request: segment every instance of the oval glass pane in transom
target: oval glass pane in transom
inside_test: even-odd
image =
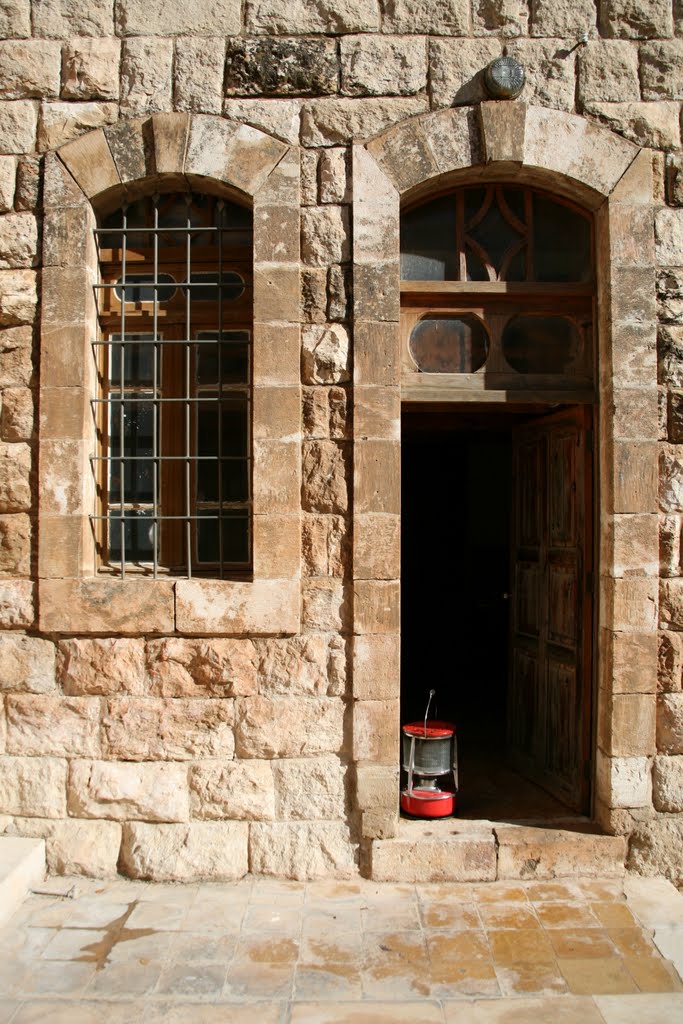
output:
[[[449,196],[432,201],[404,214],[401,220],[401,277],[405,280],[450,280],[456,278],[456,209],[453,197]]]
[[[464,314],[459,316],[449,315],[425,317],[416,324],[411,333],[409,344],[411,356],[420,371],[426,373],[474,373],[484,365],[488,351],[488,337],[483,325],[476,317]]]
[[[571,374],[579,363],[582,350],[582,338],[580,330],[573,321],[565,317],[537,315],[513,317],[504,328],[502,339],[503,354],[508,363],[515,371],[525,374]]]

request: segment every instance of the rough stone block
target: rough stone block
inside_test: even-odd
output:
[[[423,96],[414,97],[354,99],[333,97],[305,102],[302,109],[301,141],[304,146],[332,146],[345,144],[355,139],[370,138],[392,125],[427,110],[427,101]]]
[[[344,516],[308,514],[304,516],[301,523],[302,537],[302,574],[309,577],[322,576],[338,577],[344,575],[349,562],[350,541],[348,524]]]
[[[467,0],[394,0],[385,7],[385,29],[399,33],[412,33],[421,32],[445,35],[467,36],[470,26],[470,10]]]
[[[190,770],[190,795],[193,818],[213,820],[229,819],[252,820],[272,820],[275,816],[275,794],[272,769],[269,761],[250,760],[246,761],[209,761],[192,766]]]
[[[655,751],[656,710],[654,697],[649,694],[616,694],[609,700],[604,700],[599,723],[599,743],[604,753],[617,757],[631,758],[652,756]]]
[[[0,574],[12,576],[28,576],[30,571],[31,553],[31,522],[28,516],[23,514],[15,514],[4,516],[0,515]]]
[[[340,387],[328,387],[315,386],[302,388],[302,419],[305,438],[336,441],[347,440],[350,434],[350,411],[346,388]],[[311,480],[313,495],[321,493],[325,489],[319,481]],[[345,468],[347,459],[343,446],[341,449]],[[318,458],[317,454],[312,453],[312,458]]]
[[[303,880],[321,878],[351,878],[357,874],[356,856],[358,848],[352,843],[347,824],[333,822],[310,822],[304,823],[255,823],[250,827],[249,856],[252,873]]]
[[[171,36],[178,35],[221,36],[239,34],[241,26],[241,0],[194,0],[189,6],[168,5],[162,0],[120,0],[116,8],[118,34],[135,36],[146,35]]]
[[[302,380],[308,384],[330,384],[344,382],[350,380],[350,341],[347,328],[339,324],[327,324],[307,326],[302,333]]]
[[[658,752],[664,754],[683,754],[683,692],[659,694],[657,701],[656,736]]]
[[[531,0],[531,36],[566,37],[578,38],[596,27],[596,13],[594,0]]]
[[[19,100],[0,104],[0,154],[20,154],[33,152],[36,146],[37,108],[36,104],[28,100]]]
[[[341,93],[351,96],[362,96],[413,95],[425,89],[427,80],[427,49],[426,40],[417,36],[362,35],[343,38],[340,45],[341,63]]]
[[[34,6],[33,25],[35,35],[41,37],[53,37],[59,39],[67,39],[74,36],[114,36],[113,9],[108,0],[42,0]]]
[[[33,370],[31,357],[32,345],[32,331],[29,325],[0,330],[0,387],[7,388],[17,385],[27,385],[31,383]]]
[[[657,211],[655,218],[655,252],[657,263],[661,266],[676,266],[681,263],[683,248],[683,210],[663,208]]]
[[[100,752],[100,705],[97,699],[64,697],[31,694],[31,695],[9,695],[6,704],[7,726],[7,747],[9,753],[22,756],[67,756],[98,757]]]
[[[344,692],[346,671],[344,641],[341,637],[311,634],[287,639],[276,638],[260,639],[255,642],[258,664],[258,690],[262,695],[297,694],[312,696],[332,696]]]
[[[124,873],[132,877],[155,881],[193,882],[202,880],[211,881],[227,881],[243,877],[249,869],[248,852],[248,840],[249,826],[242,822],[195,822],[188,824],[151,824],[138,822],[124,825],[121,848],[120,865]]]
[[[69,40],[62,50],[62,95],[63,99],[82,100],[117,100],[119,96],[119,81],[120,41],[116,39],[83,37]]]
[[[683,756],[657,756],[654,760],[652,778],[654,807],[660,812],[675,813],[683,813]]]
[[[349,203],[351,199],[348,162],[347,158],[348,152],[346,148],[329,148],[320,153],[320,159],[317,165],[317,175],[319,179],[319,197],[322,204]],[[307,157],[315,160],[316,154],[308,151],[304,151]],[[305,205],[315,205],[315,197],[311,196],[313,200]]]
[[[119,820],[142,820],[156,822],[180,822],[188,820],[190,809],[186,765],[173,763],[139,764],[134,763],[75,760],[70,765],[68,785],[68,807],[70,815],[77,818],[97,818]]]
[[[429,47],[430,69],[430,84],[434,105],[440,107],[480,102],[489,99],[484,83],[484,70],[489,63],[502,54],[502,44],[498,38],[462,39],[437,38],[430,40]]]
[[[377,0],[327,0],[321,3],[311,4],[303,0],[255,0],[247,8],[247,30],[256,34],[267,33],[328,33],[340,34],[353,32],[378,31],[382,23]]]
[[[67,761],[53,758],[19,757],[4,755],[0,760],[0,812],[10,814],[43,818],[64,818],[66,814],[66,793]]]
[[[498,879],[549,879],[566,876],[610,877],[623,875],[627,841],[621,836],[603,836],[568,832],[557,829],[549,830],[535,828],[502,826],[494,828],[498,842]]]
[[[0,442],[0,512],[5,513],[28,511],[31,507],[31,496],[29,482],[29,475],[31,467],[31,453],[28,445],[24,443],[10,443]]]
[[[16,159],[12,156],[0,156],[0,213],[4,213],[11,210],[14,205],[17,175],[17,164]]]
[[[383,841],[373,841],[371,851],[371,878],[376,882],[451,882],[493,881],[496,877],[496,847],[493,833],[459,832],[456,828],[446,835],[435,834],[414,838],[410,832],[404,836],[404,829],[400,826],[397,838]]]
[[[2,403],[1,431],[3,440],[13,442],[30,441],[33,432],[34,416],[34,400],[33,393],[27,388],[9,388],[3,392]]]
[[[663,876],[679,884],[681,878],[680,853],[683,843],[683,819],[668,817],[661,819],[637,824],[629,839],[629,854],[627,864],[629,871],[639,875],[652,876]]]
[[[398,764],[392,766],[369,763],[359,763],[356,768],[356,795],[358,806],[364,811],[371,809],[391,809],[395,815],[395,810],[398,806],[399,792],[399,773]]]
[[[174,84],[174,98],[176,110],[220,114],[222,107],[223,82],[225,63],[225,38],[184,38],[180,37],[175,43]]]
[[[232,758],[234,751],[233,726],[234,716],[233,700],[142,698],[120,697],[109,700],[102,722],[103,750],[109,759],[142,761],[149,760],[194,760],[204,758]]]
[[[599,119],[604,125],[640,146],[665,150],[678,149],[680,145],[679,104],[667,101],[635,102],[600,103],[594,102],[587,105],[587,111]]]
[[[526,78],[524,97],[527,102],[566,111],[573,111],[575,104],[575,53],[558,60],[558,49],[570,50],[557,40],[517,39],[510,41],[508,48],[510,55],[516,57],[525,66]]]
[[[41,628],[47,632],[61,632],[137,634],[141,632],[171,632],[174,628],[174,603],[173,584],[166,581],[132,580],[86,578],[81,580],[61,579],[41,581]]]
[[[298,581],[278,580],[258,580],[252,583],[200,580],[181,580],[176,585],[176,626],[179,632],[191,634],[256,635],[273,632],[298,633],[300,621],[300,598]]]
[[[613,808],[647,807],[651,805],[652,793],[652,782],[651,763],[647,757],[621,758],[606,757],[598,750],[597,755],[597,784],[600,798]]]
[[[387,810],[380,808],[373,808],[361,812],[361,827],[363,839],[392,839],[397,835],[399,823],[396,809]]]
[[[683,679],[683,633],[667,631],[659,633],[658,662],[658,669],[657,690],[664,692],[676,692],[681,690]]]
[[[303,452],[302,483],[302,508],[309,512],[343,514],[348,510],[347,452],[344,446],[331,441],[316,441],[305,442]]]
[[[167,110],[171,108],[172,82],[173,44],[171,40],[152,38],[133,38],[124,40],[122,51],[121,70],[121,110],[133,115],[137,115],[158,110]]]
[[[238,757],[271,759],[281,757],[298,757],[340,752],[344,740],[343,731],[344,705],[338,698],[312,697],[260,696],[238,699],[235,733],[236,753]]]
[[[30,270],[0,270],[0,327],[11,327],[30,323],[34,320],[37,303],[36,276],[35,272]]]
[[[312,820],[321,819],[344,820],[346,816],[346,796],[345,792],[346,766],[336,757],[329,756],[320,758],[284,759],[272,762],[272,767],[275,789],[276,818],[286,820],[295,819]]]
[[[308,38],[258,37],[228,40],[225,91],[226,95],[289,96],[318,96],[337,92],[338,64],[335,40],[326,38]]]
[[[307,632],[338,632],[346,629],[349,611],[344,585],[340,580],[330,579],[313,579],[304,581],[302,596],[302,629]]]
[[[57,677],[65,694],[72,696],[90,696],[119,694],[142,695],[146,686],[144,640],[120,638],[116,639],[72,639],[59,641],[57,651]]]
[[[223,115],[236,122],[244,122],[290,144],[297,145],[299,140],[301,99],[285,99],[227,98],[223,104]]]
[[[26,580],[0,580],[0,629],[29,627],[34,624],[34,606],[33,595],[34,585],[32,581]]]
[[[257,656],[254,644],[251,640],[213,639],[194,640],[177,638],[166,638],[147,642],[146,655],[149,677],[149,694],[162,697],[229,697],[249,695],[257,692]]]
[[[109,102],[54,102],[41,104],[38,138],[38,149],[42,151],[54,150],[75,139],[96,129],[114,123],[118,116],[118,104]]]
[[[121,824],[109,821],[89,821],[70,818],[51,825],[46,837],[46,853],[48,868],[51,873],[59,875],[83,875],[97,879],[114,878],[118,873],[118,861],[121,842]]]
[[[602,35],[611,38],[620,38],[635,39],[673,36],[673,29],[671,4],[666,0],[639,0],[638,4],[629,0],[606,0],[600,6],[599,26]]]
[[[350,258],[350,225],[348,208],[341,206],[328,206],[304,208],[301,214],[301,228],[302,236],[301,253],[302,259],[308,266],[327,266],[333,263],[347,262]]]
[[[53,692],[56,688],[55,677],[55,645],[48,640],[22,635],[0,634],[0,691],[11,692],[26,692],[40,694]]]
[[[0,96],[6,99],[17,99],[51,97],[57,96],[59,92],[60,68],[60,43],[41,40],[13,40],[0,42]]]
[[[37,259],[37,225],[35,216],[27,212],[20,213],[9,213],[0,217],[0,268],[5,269],[28,267],[35,266]]]
[[[31,21],[30,0],[1,0],[0,5],[0,37],[5,38],[23,38],[31,35]]]

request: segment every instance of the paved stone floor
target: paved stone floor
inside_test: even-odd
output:
[[[348,882],[291,883],[254,878],[231,884],[179,886],[55,879],[45,883],[46,894],[30,896],[0,935],[0,1024],[118,1024],[123,1021],[257,1024],[494,1024],[550,1021],[554,1024],[656,1024],[683,1020],[683,986],[672,961],[683,970],[683,897],[662,880],[627,881],[599,880],[523,883],[400,885]]]

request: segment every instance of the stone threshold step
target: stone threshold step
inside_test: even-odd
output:
[[[45,841],[40,839],[0,836],[0,927],[4,926],[21,904],[32,888],[42,882],[46,876]]]
[[[587,829],[586,822],[576,823],[580,831],[548,827],[534,827],[504,823],[449,820],[430,822],[401,820],[396,838],[370,841],[368,851],[369,877],[375,881],[433,882],[438,881],[492,881],[498,879],[532,880],[565,877],[619,877],[624,874],[627,849],[625,838],[603,835]]]

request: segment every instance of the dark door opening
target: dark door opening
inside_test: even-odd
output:
[[[589,811],[585,786],[580,794],[556,784],[544,764],[564,738],[552,736],[552,713],[539,712],[555,648],[532,639],[529,657],[543,663],[527,693],[518,678],[527,639],[519,630],[519,602],[515,605],[514,589],[520,590],[527,552],[520,547],[515,519],[544,484],[519,466],[520,436],[533,435],[536,423],[547,423],[548,408],[512,405],[500,409],[456,406],[449,409],[409,408],[403,414],[402,459],[402,602],[401,724],[423,718],[430,688],[436,689],[436,716],[456,723],[460,770],[459,816],[469,818],[540,821],[562,819]],[[533,748],[542,748],[537,762],[526,764],[515,735],[521,708]],[[577,711],[582,737],[588,737],[584,699]],[[542,582],[538,589],[548,591],[551,584]],[[568,473],[563,465],[555,475]]]

